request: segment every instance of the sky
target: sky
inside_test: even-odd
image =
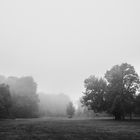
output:
[[[68,1],[64,0],[11,0],[1,0],[0,3],[0,74],[7,76],[33,76],[38,85],[38,92],[43,92],[52,94],[55,93],[63,93],[69,95],[74,100],[79,98],[84,90],[84,79],[88,78],[91,75],[104,76],[105,72],[110,69],[113,65],[119,64],[126,62],[134,66],[137,72],[140,74],[140,7],[139,9],[140,1],[138,0],[72,0]]]

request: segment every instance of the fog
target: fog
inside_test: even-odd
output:
[[[140,20],[139,16],[140,10],[139,6],[140,2],[137,0],[108,0],[104,1],[92,0],[85,1],[85,0],[76,0],[67,1],[61,0],[59,1],[55,0],[51,1],[41,0],[42,1],[34,0],[26,0],[22,1],[16,0],[5,0],[0,2],[0,58],[1,74],[7,76],[15,76],[20,77],[29,75],[34,77],[38,84],[38,92],[51,93],[64,93],[71,97],[73,100],[77,100],[81,95],[84,89],[83,82],[85,78],[92,74],[103,76],[106,70],[111,68],[115,64],[119,64],[123,62],[127,62],[133,65],[138,73],[140,73],[140,62],[139,64],[140,57],[139,53],[140,49]]]
[[[140,0],[49,0],[0,0],[0,138],[3,139],[50,139],[81,139],[96,139],[139,139],[140,137],[140,43]]]
[[[61,117],[67,116],[66,111],[67,105],[69,104],[70,100],[70,99],[67,95],[60,93],[62,94],[51,94],[39,93],[39,97],[40,101],[39,106],[41,115],[44,116],[51,117],[58,116],[56,117],[60,116],[58,117],[62,116]]]

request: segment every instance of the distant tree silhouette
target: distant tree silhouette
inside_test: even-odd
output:
[[[27,96],[15,95],[13,95],[12,98],[12,115],[16,118],[28,118],[37,117],[38,115],[38,105],[36,101],[36,100],[33,99]]]
[[[19,79],[14,78],[14,80],[12,77],[11,81],[11,89],[10,87],[12,94],[12,115],[15,117],[19,118],[19,117],[21,118],[36,117],[38,113],[38,103],[39,101],[38,96],[36,92],[37,88],[37,84],[34,81],[32,77],[23,77],[21,78],[17,78]],[[14,82],[12,82],[13,79]]]
[[[72,118],[75,112],[75,109],[72,102],[68,102],[70,103],[67,105],[67,107],[66,111],[69,118]]]
[[[10,116],[10,109],[12,104],[11,99],[10,91],[9,90],[9,86],[5,84],[1,84],[0,87],[0,118],[9,118]]]

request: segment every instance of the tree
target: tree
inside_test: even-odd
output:
[[[140,93],[136,96],[135,103],[135,114],[140,115]]]
[[[69,102],[69,103],[66,110],[67,114],[69,118],[72,118],[75,112],[75,109],[72,102]]]
[[[37,117],[38,115],[38,105],[36,101],[36,99],[33,99],[29,97],[24,95],[25,96],[17,95],[13,95],[12,98],[12,113],[13,117],[20,118],[28,118]]]
[[[38,103],[39,101],[37,93],[36,94],[37,89],[37,85],[32,77],[24,77],[18,78],[14,77],[10,77],[7,79],[7,83],[10,85],[10,89],[12,94],[12,113],[13,117],[22,118],[24,118],[37,117],[38,113]]]
[[[83,96],[81,101],[82,103],[82,104],[88,107],[95,112],[101,112],[105,110],[106,108],[105,94],[106,94],[107,85],[106,81],[102,78],[98,78],[94,76],[90,76],[89,78],[85,79],[84,83],[85,85],[86,91],[85,89],[84,96]]]
[[[11,97],[9,89],[9,86],[4,84],[1,84],[0,87],[0,118],[9,118],[10,116],[11,101]]]
[[[23,95],[32,96],[33,94],[33,97],[35,93],[36,95],[37,86],[36,82],[34,80],[31,76],[27,76],[25,77],[18,78],[16,77],[10,77],[7,79],[7,83],[10,87],[11,92],[14,94]]]
[[[37,117],[39,112],[38,111],[38,105],[39,99],[37,93],[36,94],[37,89],[37,85],[33,78],[29,76],[27,77],[23,77],[19,78],[15,77],[9,77],[7,78],[3,76],[0,76],[0,83],[5,83],[0,85],[0,117],[12,116],[14,118],[18,117],[17,118]]]
[[[132,113],[134,110],[134,100],[135,94],[137,90],[139,87],[139,77],[137,73],[135,71],[134,67],[129,64],[125,63],[120,64],[122,65],[117,65],[113,66],[110,70],[106,72],[105,77],[108,83],[108,90],[107,92],[106,99],[108,106],[108,111],[114,115],[116,120],[124,119],[124,117],[128,114],[129,114],[131,119]]]

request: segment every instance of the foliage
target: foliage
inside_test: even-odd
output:
[[[11,101],[11,97],[9,89],[9,86],[4,84],[1,84],[0,87],[0,118],[9,118],[10,116]]]
[[[105,97],[107,85],[105,80],[102,78],[100,78],[100,79],[94,76],[90,76],[89,78],[85,79],[85,82],[84,80],[86,91],[85,90],[84,95],[81,101],[84,105],[88,106],[90,110],[91,109],[95,111],[93,112],[100,112],[105,110],[105,105],[106,107],[105,101]]]
[[[38,112],[38,101],[39,103],[38,95],[36,93],[37,88],[37,84],[34,81],[32,77],[23,77],[18,79],[17,79],[13,86],[11,84],[12,94],[12,114],[14,117],[23,118],[32,117],[36,117]]]
[[[28,118],[37,117],[38,115],[38,105],[36,101],[36,98],[35,100],[27,96],[15,95],[13,95],[12,100],[12,110],[11,108],[12,112],[12,115],[17,118]]]
[[[133,111],[134,113],[135,107],[135,100],[136,92],[138,91],[140,83],[138,74],[135,71],[134,67],[129,64],[125,63],[120,64],[122,65],[116,65],[114,66],[109,70],[105,73],[105,79],[107,80],[103,80],[101,77],[100,79],[94,76],[92,76],[88,78],[84,81],[86,90],[82,99],[82,101],[83,105],[91,107],[89,108],[93,110],[96,112],[105,111],[106,111],[114,115],[116,120],[124,119],[126,115],[130,115],[130,119],[132,116]]]
[[[69,103],[66,110],[67,114],[69,118],[72,118],[75,112],[75,109],[72,102],[69,102]]]
[[[138,75],[135,71],[134,67],[129,64],[125,63],[124,63],[120,65],[116,65],[112,67],[112,69],[106,72],[105,77],[107,79],[108,83],[108,89],[107,96],[108,110],[112,112],[114,116],[114,112],[118,112],[116,113],[115,114],[115,118],[118,119],[118,118],[121,119],[121,118],[124,119],[125,115],[129,114],[131,118],[132,113],[134,109],[134,100],[135,94],[139,87],[139,79]],[[109,110],[110,108],[111,106],[111,110]]]
[[[4,98],[1,97],[1,103],[2,105],[3,101],[4,103],[6,98],[6,101],[5,105],[9,106],[8,102],[10,99],[10,116],[14,118],[23,118],[36,117],[38,114],[38,103],[39,101],[38,96],[36,92],[37,88],[37,84],[35,83],[33,78],[28,76],[29,77],[23,77],[19,78],[15,77],[11,77],[5,78],[4,76],[0,76],[0,83],[4,83],[8,85],[7,87],[5,86],[1,87],[0,91],[2,90],[4,91],[0,92],[1,96],[5,97],[5,100]],[[0,106],[3,108],[3,105]],[[3,90],[4,88],[5,90],[5,91]]]
[[[136,97],[135,102],[135,113],[139,115],[140,115],[140,95],[139,93]]]

